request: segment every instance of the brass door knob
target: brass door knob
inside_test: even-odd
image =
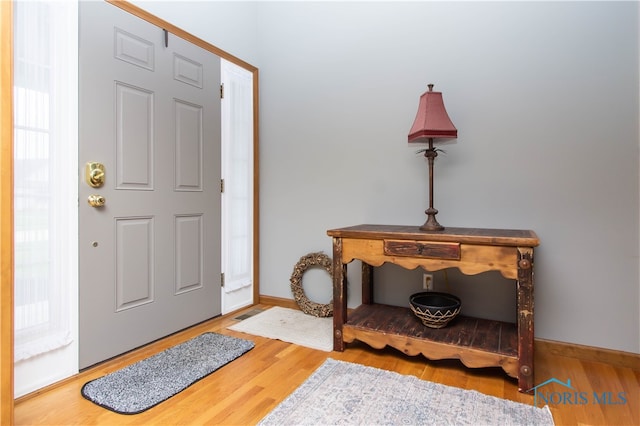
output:
[[[101,207],[105,205],[106,201],[105,197],[101,195],[90,195],[88,198],[88,204],[92,207]]]

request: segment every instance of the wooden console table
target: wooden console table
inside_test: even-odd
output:
[[[534,247],[539,246],[539,239],[533,231],[466,228],[446,228],[442,231],[424,232],[413,226],[360,225],[329,230],[327,234],[333,238],[333,283],[334,351],[343,351],[346,343],[359,340],[379,350],[388,345],[410,355],[421,354],[430,359],[460,359],[463,364],[472,368],[499,366],[510,376],[518,379],[519,390],[524,393],[533,389],[533,350],[534,328],[533,305],[533,267]],[[517,324],[459,316],[442,330],[425,327],[409,308],[398,307],[374,303],[373,268],[386,262],[396,264],[408,269],[423,268],[429,272],[454,267],[468,275],[489,271],[500,271],[503,276],[516,281],[517,291]],[[346,278],[347,264],[356,259],[362,261],[362,304],[347,317],[347,291]]]

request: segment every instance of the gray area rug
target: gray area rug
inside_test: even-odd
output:
[[[263,425],[474,425],[554,425],[553,419],[548,406],[541,408],[486,395],[475,391],[457,388],[422,380],[416,377],[346,362],[327,359],[307,380],[258,424]]]
[[[86,383],[81,390],[82,395],[87,399],[105,408],[121,414],[136,414],[144,411],[171,397],[245,353],[254,347],[254,342],[220,334],[208,332],[122,369]]]

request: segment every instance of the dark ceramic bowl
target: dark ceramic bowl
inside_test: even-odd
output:
[[[433,328],[441,328],[447,325],[460,312],[461,302],[459,298],[451,294],[438,292],[422,292],[410,295],[410,306],[415,315],[420,318],[424,325]]]

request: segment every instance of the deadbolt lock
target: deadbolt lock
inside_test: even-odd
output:
[[[87,162],[85,169],[85,176],[87,184],[92,187],[97,188],[103,186],[105,181],[105,168],[103,164],[96,162]]]

